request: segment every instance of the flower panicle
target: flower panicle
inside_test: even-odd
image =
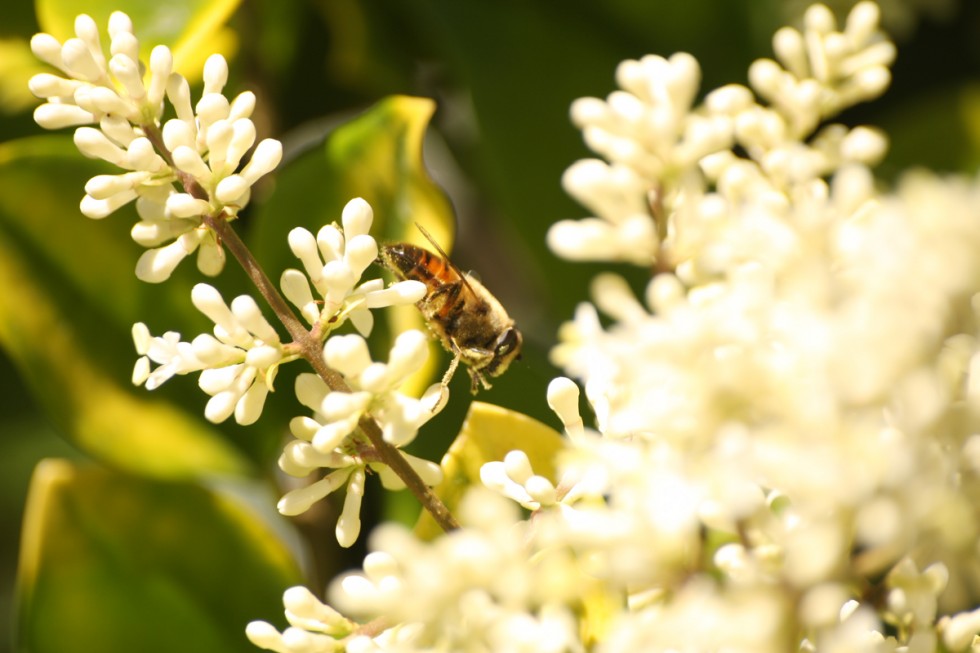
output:
[[[485,463],[480,470],[480,480],[485,487],[516,502],[524,508],[532,512],[555,507],[565,511],[570,510],[574,503],[590,493],[589,487],[573,474],[565,474],[557,485],[546,477],[535,473],[530,459],[526,452],[518,449],[508,452],[502,460]],[[591,436],[586,430],[578,406],[580,395],[578,386],[568,377],[557,377],[548,385],[547,400],[549,405],[561,421],[571,444],[585,444]]]
[[[299,311],[301,316],[320,333],[329,333],[349,319],[358,332],[366,337],[370,334],[374,322],[371,309],[415,303],[427,292],[423,283],[416,281],[399,281],[386,288],[382,280],[377,278],[361,282],[362,275],[378,256],[379,246],[369,232],[373,219],[373,209],[364,199],[356,198],[346,204],[342,213],[341,226],[333,224],[323,226],[315,236],[303,227],[294,228],[287,237],[290,249],[303,266],[303,270],[288,269],[282,273],[280,284],[284,295]]]
[[[281,365],[301,357],[295,345],[283,343],[274,327],[264,318],[258,305],[248,294],[237,297],[228,305],[214,287],[200,283],[191,290],[192,304],[214,323],[213,333],[200,335],[185,343],[175,331],[154,338],[145,324],[139,323],[133,327],[133,337],[139,357],[134,370],[133,382],[153,390],[173,376],[200,372],[199,386],[211,397],[204,412],[208,420],[219,424],[233,415],[238,423],[246,425],[257,421]],[[331,225],[320,229],[325,244],[308,251],[306,238],[297,235],[299,229],[290,234],[290,244],[306,267],[306,275],[294,269],[283,274],[282,287],[285,295],[311,323],[319,326],[318,334],[323,338],[349,320],[367,336],[373,321],[370,309],[416,302],[426,291],[421,283],[407,280],[385,288],[382,279],[360,280],[378,247],[369,232],[373,212],[367,201],[356,197],[343,209],[344,230]],[[400,337],[400,346],[392,350],[392,364],[377,364],[364,374],[365,390],[347,403],[353,406],[358,396],[366,401],[371,392],[384,393],[400,384],[406,371],[413,371],[424,362],[425,346],[418,332]],[[405,444],[413,438],[424,412],[407,400],[389,398],[386,411],[390,414],[386,435],[392,443]],[[339,438],[353,431],[362,414],[352,410],[342,417],[327,413]],[[350,365],[350,354],[343,354],[345,340],[334,338],[327,342],[327,365]],[[306,388],[318,378],[311,374],[301,376],[296,390],[302,397],[310,394]],[[352,343],[370,363],[365,342]],[[323,296],[322,305],[312,298],[311,284]],[[338,423],[349,424],[349,429],[341,434]]]
[[[296,395],[300,402],[312,410],[312,416],[295,417],[289,425],[295,439],[286,445],[279,460],[279,467],[290,476],[305,477],[320,469],[333,470],[320,479],[286,494],[279,502],[278,509],[283,514],[296,515],[306,511],[316,502],[342,487],[347,486],[344,508],[337,524],[337,537],[342,546],[351,546],[361,530],[358,514],[363,496],[365,473],[368,467],[380,474],[384,486],[393,490],[403,487],[398,477],[375,457],[358,430],[363,420],[370,419],[378,424],[386,443],[400,448],[413,441],[420,427],[440,411],[446,402],[447,389],[441,384],[432,385],[419,399],[400,393],[400,388],[409,377],[421,369],[428,356],[428,339],[422,332],[413,330],[399,334],[391,348],[387,363],[373,362],[366,342],[360,334],[334,335],[327,340],[324,349],[325,362],[341,374],[350,388],[348,392],[331,390],[314,374],[301,374],[296,380]],[[441,481],[441,471],[438,465],[410,455],[403,454],[425,483],[433,487]]]
[[[253,644],[285,653],[344,651],[428,650],[435,637],[446,650],[461,650],[476,646],[483,650],[526,650],[580,653],[585,651],[574,612],[555,595],[584,580],[571,558],[545,550],[537,562],[530,561],[534,548],[526,525],[514,524],[518,512],[505,500],[484,491],[464,496],[460,511],[465,527],[425,543],[402,526],[388,524],[373,532],[370,552],[364,560],[363,569],[336,578],[328,588],[329,609],[323,603],[302,613],[314,618],[302,621],[295,614],[296,588],[287,590],[283,598],[287,621],[304,633],[294,633],[290,627],[281,632],[265,622],[253,622],[246,631]],[[343,619],[338,614],[365,620],[365,625],[352,629],[336,628],[334,624]]]
[[[651,266],[652,277],[639,292],[617,273],[599,274],[572,321],[563,326],[551,361],[580,383],[596,428],[585,427],[576,382],[555,378],[546,395],[568,438],[555,460],[556,483],[522,450],[481,466],[482,486],[471,487],[458,504],[460,528],[427,541],[391,523],[374,530],[362,569],[336,579],[328,588],[329,605],[351,619],[377,619],[378,631],[332,631],[333,612],[281,632],[265,624],[249,626],[253,643],[278,651],[528,650],[561,652],[654,650],[799,651],[969,650],[980,642],[980,611],[970,604],[975,582],[980,437],[975,432],[980,371],[980,182],[918,174],[903,179],[892,193],[876,184],[870,168],[885,149],[876,130],[821,124],[843,107],[880,93],[893,48],[877,32],[878,9],[862,1],[839,29],[824,6],[809,10],[802,30],[777,33],[774,61],[758,66],[749,86],[724,86],[696,103],[699,70],[687,55],[626,62],[616,74],[621,91],[572,109],[590,145],[604,158],[577,163],[565,177],[572,193],[594,213],[554,249],[574,258],[607,258]],[[404,370],[418,359],[411,346],[379,365],[356,334],[328,340],[328,363],[342,372],[351,392],[330,393],[315,379],[296,389],[313,416],[296,418],[281,467],[298,476],[325,469],[321,487],[284,504],[348,487],[337,536],[348,533],[370,459],[359,447],[358,421],[368,414],[385,424],[379,410]],[[306,270],[322,269],[328,259],[318,253]]]
[[[698,226],[752,197],[768,196],[768,204],[792,204],[814,182],[852,164],[873,165],[882,159],[888,146],[881,132],[867,127],[820,126],[847,107],[878,97],[888,86],[896,48],[879,30],[880,9],[873,2],[858,2],[840,30],[829,8],[818,4],[807,10],[802,31],[787,27],[777,31],[773,43],[776,59],[758,59],[749,69],[750,87],[732,83],[707,93],[702,103],[695,103],[701,72],[693,56],[681,52],[668,58],[652,55],[621,63],[615,75],[619,88],[605,99],[583,98],[572,103],[571,116],[588,146],[601,157],[577,161],[561,179],[565,190],[593,214],[581,220],[559,220],[548,231],[548,244],[555,253],[571,260],[622,261],[658,270],[679,268],[691,255],[691,244],[681,241],[690,222]]]
[[[159,337],[152,337],[146,324],[138,323],[133,327],[133,337],[139,357],[134,370],[133,383],[154,389],[176,374],[200,373],[199,386],[211,397],[205,409],[205,418],[214,423],[221,423],[233,415],[237,423],[244,425],[253,424],[260,415],[269,392],[273,391],[273,384],[280,365],[298,357],[284,346],[275,330],[262,315],[254,299],[246,295],[238,296],[228,306],[214,287],[201,283],[192,289],[192,302],[197,309],[215,323],[213,334],[201,334],[189,342],[180,341],[178,332],[168,332]],[[158,366],[151,370],[151,363]]]
[[[141,280],[156,283],[168,279],[180,261],[197,251],[197,266],[204,275],[216,276],[224,266],[225,254],[204,218],[231,220],[249,203],[252,185],[277,167],[282,157],[282,146],[275,138],[256,142],[256,129],[250,117],[255,109],[255,95],[247,91],[230,100],[222,93],[228,77],[228,64],[221,55],[212,55],[204,65],[204,92],[193,106],[188,80],[173,70],[173,54],[165,45],[152,48],[148,63],[140,60],[140,46],[130,18],[118,10],[108,18],[109,50],[104,52],[95,20],[85,14],[76,17],[75,36],[62,43],[47,33],[35,34],[30,44],[36,56],[61,72],[36,74],[29,82],[30,91],[46,101],[35,110],[35,122],[49,130],[75,126],[74,142],[83,155],[104,160],[123,170],[120,174],[94,176],[86,185],[80,209],[89,218],[102,219],[134,200],[139,220],[132,230],[132,239],[148,249],[137,262],[136,273]],[[167,118],[169,104],[174,116]]]

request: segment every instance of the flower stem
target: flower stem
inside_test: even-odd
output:
[[[340,374],[327,365],[322,356],[322,342],[311,334],[295,315],[242,240],[222,214],[217,217],[205,216],[204,221],[215,233],[221,242],[233,255],[278,317],[304,357],[332,391],[350,392],[350,388]],[[444,531],[456,529],[459,525],[446,506],[431,490],[408,463],[398,449],[386,442],[376,421],[369,417],[363,417],[358,425],[374,448],[380,461],[392,469]]]

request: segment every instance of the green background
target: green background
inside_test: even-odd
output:
[[[227,50],[233,71],[228,93],[251,89],[260,99],[255,119],[260,134],[284,141],[287,163],[268,203],[244,214],[242,225],[275,278],[286,260],[274,250],[287,229],[300,223],[315,229],[328,215],[338,216],[345,197],[373,181],[371,161],[348,152],[325,168],[318,148],[324,136],[390,94],[433,98],[436,104],[423,148],[430,174],[446,192],[457,220],[453,258],[462,269],[475,269],[525,331],[526,355],[478,399],[517,410],[556,427],[543,398],[553,371],[545,363],[558,327],[587,296],[588,281],[600,267],[557,261],[544,246],[545,231],[555,220],[585,215],[560,189],[561,173],[575,160],[589,155],[567,117],[572,99],[611,92],[616,63],[648,53],[691,52],[703,66],[702,92],[729,82],[743,82],[752,59],[770,55],[771,34],[801,9],[801,3],[772,0],[496,0],[361,0],[206,2],[71,1],[34,3],[15,0],[4,5],[0,28],[0,139],[6,152],[32,153],[15,167],[0,160],[0,269],[0,321],[0,454],[0,651],[11,644],[13,585],[25,499],[31,470],[42,457],[93,458],[115,470],[138,472],[129,490],[167,497],[165,485],[221,471],[267,489],[286,418],[300,412],[288,403],[289,376],[279,379],[276,403],[254,428],[196,424],[206,400],[191,378],[176,378],[149,396],[141,390],[122,395],[134,357],[125,324],[145,319],[155,334],[179,325],[187,337],[206,327],[189,308],[187,289],[198,277],[186,262],[171,284],[146,288],[130,279],[140,249],[127,238],[131,213],[91,222],[76,212],[85,179],[103,168],[74,154],[64,136],[22,141],[45,133],[30,120],[34,100],[23,93],[34,64],[24,54],[24,43],[43,20],[117,8],[131,13],[144,43],[173,36],[157,6],[178,7],[196,20],[204,41],[187,47],[190,54],[215,46]],[[917,164],[941,171],[974,173],[980,152],[980,2],[942,3],[949,11],[910,22],[885,8],[899,47],[892,88],[884,97],[841,115],[843,123],[880,125],[891,138],[891,153],[878,171],[887,182]],[[172,420],[167,431],[184,434],[150,470],[137,442],[100,436],[111,421],[151,419]],[[452,406],[426,429],[413,451],[437,460],[458,431],[470,399],[463,374],[454,381]],[[320,578],[358,561],[364,550],[341,553],[329,548],[333,520],[316,516],[302,528],[318,546]],[[366,522],[387,514],[410,521],[413,501],[400,496],[383,506],[369,487]],[[101,396],[106,411],[79,427],[73,402]],[[216,283],[229,299],[247,287],[231,263]],[[59,340],[58,327],[67,323],[85,345],[81,353]],[[420,204],[444,219],[450,214],[432,189]],[[108,483],[97,469],[80,472],[95,496]],[[254,618],[279,620],[278,594]],[[215,650],[249,650],[247,643],[211,643]],[[280,579],[294,575],[283,562],[271,576]],[[338,185],[314,192],[324,173]],[[44,367],[54,363],[71,372],[60,377]],[[89,395],[72,396],[72,383],[85,385]],[[189,450],[201,457],[189,464],[181,457]],[[227,10],[229,31],[216,29]]]

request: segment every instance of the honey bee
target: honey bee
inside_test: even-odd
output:
[[[401,280],[415,280],[423,282],[427,289],[425,296],[416,304],[426,320],[431,331],[436,334],[444,346],[454,357],[443,379],[443,384],[447,385],[461,361],[466,366],[471,379],[471,392],[475,395],[481,385],[485,390],[492,387],[487,378],[500,376],[521,353],[522,335],[497,299],[474,276],[462,272],[449,260],[448,256],[423,227],[416,224],[438,253],[407,243],[395,243],[380,246],[379,262]]]

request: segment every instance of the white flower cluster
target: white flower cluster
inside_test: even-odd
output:
[[[75,36],[62,43],[44,32],[34,36],[30,46],[37,57],[61,71],[64,77],[43,72],[30,79],[30,91],[47,101],[35,110],[36,123],[50,130],[81,125],[75,132],[75,144],[85,156],[105,160],[127,172],[93,177],[86,185],[80,211],[90,218],[103,218],[135,199],[140,221],[132,229],[133,240],[149,249],[139,260],[135,273],[146,282],[165,281],[182,259],[198,250],[197,266],[203,273],[214,276],[223,268],[224,250],[203,222],[204,216],[230,220],[248,203],[253,183],[280,164],[282,145],[272,138],[259,142],[246,165],[241,165],[244,155],[255,145],[256,129],[250,118],[255,106],[255,95],[247,91],[230,100],[221,94],[228,77],[228,65],[220,55],[212,55],[205,64],[203,93],[193,106],[188,81],[173,70],[173,56],[165,45],[152,49],[146,80],[131,19],[123,12],[114,12],[109,19],[109,58],[104,54],[95,22],[87,14],[76,17]],[[164,121],[166,99],[176,116]]]
[[[938,23],[947,22],[955,16],[957,8],[962,4],[959,0],[876,0],[881,9],[883,26],[901,42],[912,36],[920,24]],[[790,20],[794,20],[803,13],[810,3],[803,0],[787,0],[779,5],[780,14]],[[828,0],[827,5],[839,15],[845,15],[859,0]]]
[[[250,640],[257,645],[267,649],[284,652],[319,651],[330,653],[343,650],[343,640],[354,632],[356,625],[319,600],[306,588],[299,586],[286,591],[283,598],[286,617],[291,626],[280,634],[272,625],[265,622],[253,622],[248,625],[246,633]]]
[[[885,139],[872,129],[821,124],[844,107],[879,94],[887,84],[893,48],[877,31],[877,7],[862,1],[839,32],[826,7],[811,7],[803,31],[781,30],[774,39],[778,60],[754,63],[749,76],[764,105],[745,87],[725,86],[696,106],[697,65],[686,55],[624,63],[618,74],[622,92],[576,104],[573,113],[591,147],[607,159],[581,162],[568,171],[566,186],[596,217],[558,223],[548,236],[556,252],[572,258],[630,261],[656,272],[639,299],[620,277],[604,273],[593,282],[592,297],[561,330],[553,361],[583,385],[597,431],[586,429],[571,381],[555,380],[548,396],[568,435],[555,480],[537,476],[522,452],[483,467],[483,481],[497,496],[475,489],[463,501],[462,529],[425,544],[398,527],[377,530],[363,570],[331,585],[330,604],[369,625],[341,631],[309,609],[307,621],[281,634],[264,623],[249,626],[253,643],[277,651],[594,651],[966,651],[980,647],[980,510],[980,180],[941,179],[922,173],[907,175],[890,194],[877,188],[869,167],[884,155]],[[500,494],[532,513],[529,519],[502,507]]]
[[[445,387],[441,384],[432,385],[419,400],[402,394],[399,389],[407,379],[421,368],[428,356],[428,339],[424,333],[412,329],[399,335],[392,346],[387,363],[373,362],[365,340],[360,335],[337,335],[326,341],[323,357],[329,366],[341,373],[351,388],[351,392],[331,391],[317,375],[301,374],[296,380],[296,393],[301,403],[313,411],[313,417],[295,417],[290,424],[290,430],[296,439],[287,444],[279,461],[280,468],[290,476],[305,477],[322,468],[335,470],[321,479],[287,493],[279,502],[278,509],[282,514],[296,515],[306,511],[313,504],[347,483],[345,504],[337,524],[337,540],[343,546],[352,546],[360,532],[359,512],[364,490],[365,469],[369,467],[378,474],[387,489],[403,489],[404,485],[391,469],[369,456],[365,441],[352,436],[364,419],[370,417],[380,426],[384,440],[399,448],[413,441],[420,427],[445,406]],[[442,480],[439,465],[403,453],[407,461],[428,486],[436,485]]]
[[[139,357],[133,375],[133,382],[153,390],[173,376],[200,372],[199,385],[211,397],[204,414],[212,422],[222,422],[234,414],[236,421],[244,425],[254,423],[259,417],[280,365],[300,357],[294,345],[283,345],[274,328],[266,321],[255,301],[245,294],[234,299],[229,308],[214,287],[199,283],[192,291],[192,301],[195,307],[215,323],[214,336],[203,333],[190,342],[181,342],[179,333],[169,332],[154,338],[145,324],[134,325],[133,335]],[[343,229],[330,225],[322,227],[320,244],[305,230],[294,230],[290,235],[290,243],[307,270],[309,278],[297,270],[287,270],[282,277],[283,292],[310,322],[318,324],[321,337],[340,327],[349,319],[361,330],[369,330],[373,321],[369,309],[416,303],[425,292],[424,284],[414,281],[399,282],[385,289],[381,278],[358,284],[362,275],[377,253],[377,243],[368,233],[374,213],[366,200],[356,197],[346,205],[342,213]],[[395,441],[408,440],[409,418],[392,408],[379,414],[392,420],[384,423]],[[310,283],[321,293],[325,303],[322,310],[312,298]],[[328,261],[323,265],[320,254]]]
[[[297,307],[305,320],[312,325],[319,325],[321,330],[331,330],[348,318],[361,335],[368,336],[373,328],[373,316],[369,309],[416,303],[425,295],[426,289],[422,282],[410,280],[397,282],[385,289],[382,278],[372,279],[357,285],[363,273],[378,256],[378,244],[369,232],[373,219],[373,211],[369,204],[361,198],[355,198],[346,205],[342,213],[342,229],[333,224],[322,227],[315,237],[307,229],[297,228],[290,232],[288,239],[291,250],[303,265],[305,273],[294,269],[286,270],[282,275],[280,284],[286,298]],[[321,299],[315,299],[311,290],[311,284]]]
[[[758,104],[748,87],[732,84],[710,92],[701,105],[693,106],[701,74],[696,59],[682,52],[667,59],[653,55],[620,64],[616,77],[621,88],[604,101],[593,97],[575,101],[571,118],[582,129],[586,143],[605,159],[585,159],[570,166],[562,181],[567,192],[596,214],[583,220],[559,220],[548,233],[549,244],[558,255],[577,260],[618,260],[682,272],[703,262],[690,260],[697,240],[728,225],[729,212],[748,198],[775,211],[785,206],[787,191],[819,178],[848,161],[875,163],[885,152],[884,138],[868,127],[849,130],[840,125],[827,126],[808,143],[804,141],[822,121],[850,105],[879,95],[891,80],[887,67],[894,57],[894,46],[877,31],[877,7],[866,1],[852,10],[843,33],[836,31],[834,17],[823,5],[815,5],[806,13],[804,33],[785,27],[775,35],[774,44],[779,62],[765,59],[754,62],[748,74],[753,88],[769,105]],[[737,145],[748,157],[738,156],[731,149]],[[700,252],[703,256],[727,253]]]
[[[591,539],[587,554],[632,562],[603,570],[633,589],[662,592],[648,607],[639,601],[616,621],[608,650],[680,646],[682,632],[716,633],[694,647],[745,650],[934,650],[938,643],[959,651],[974,638],[976,617],[950,613],[975,606],[980,597],[975,542],[979,534],[975,378],[980,308],[980,182],[908,175],[890,196],[877,190],[868,166],[882,157],[885,140],[871,129],[818,125],[841,108],[878,94],[887,82],[892,47],[876,35],[876,6],[861,2],[838,33],[826,7],[811,7],[803,34],[784,28],[773,39],[780,62],[758,61],[750,70],[752,85],[770,106],[756,106],[746,88],[728,87],[709,93],[697,116],[730,116],[730,143],[686,167],[687,142],[682,137],[665,149],[663,169],[643,171],[621,153],[647,150],[647,133],[628,129],[612,97],[606,109],[623,143],[599,151],[634,175],[633,206],[647,193],[649,221],[664,224],[643,263],[659,269],[638,300],[620,277],[601,274],[593,284],[592,297],[562,329],[553,360],[583,383],[603,438],[578,443],[568,451],[563,473],[607,481],[600,494],[605,504],[584,532],[566,513],[567,541]],[[705,552],[704,531],[732,540],[709,551],[714,579],[703,572],[679,579]],[[577,186],[578,195],[591,209],[614,189],[593,177],[593,187]],[[669,95],[669,76],[647,79],[652,99]],[[573,222],[551,232],[556,251],[567,254],[560,236]],[[577,243],[601,259],[613,257],[579,239]],[[613,218],[607,228],[627,241]]]
[[[458,512],[463,527],[427,545],[400,526],[386,524],[371,534],[372,551],[365,560],[363,571],[336,579],[328,590],[333,604],[348,614],[368,618],[383,614],[385,624],[395,624],[378,633],[366,629],[337,629],[335,612],[320,603],[306,603],[304,612],[289,619],[293,626],[279,634],[268,622],[249,623],[246,633],[257,646],[282,653],[347,651],[361,653],[400,651],[508,651],[534,653],[584,652],[575,616],[569,605],[594,579],[587,578],[562,546],[541,553],[536,559],[529,543],[530,523],[520,521],[514,505],[486,492],[467,495]],[[291,588],[286,597],[300,590]]]
[[[154,389],[173,376],[200,372],[199,385],[211,397],[205,409],[205,417],[214,424],[224,421],[233,414],[240,425],[252,424],[258,419],[281,363],[294,359],[296,355],[287,354],[274,328],[266,321],[254,299],[246,295],[239,296],[228,306],[214,287],[198,283],[192,290],[192,301],[195,307],[215,323],[214,336],[202,333],[191,342],[181,342],[179,333],[169,331],[160,337],[152,337],[145,324],[137,323],[133,328],[133,337],[139,357],[134,370],[133,383]],[[159,366],[151,371],[151,361]]]

